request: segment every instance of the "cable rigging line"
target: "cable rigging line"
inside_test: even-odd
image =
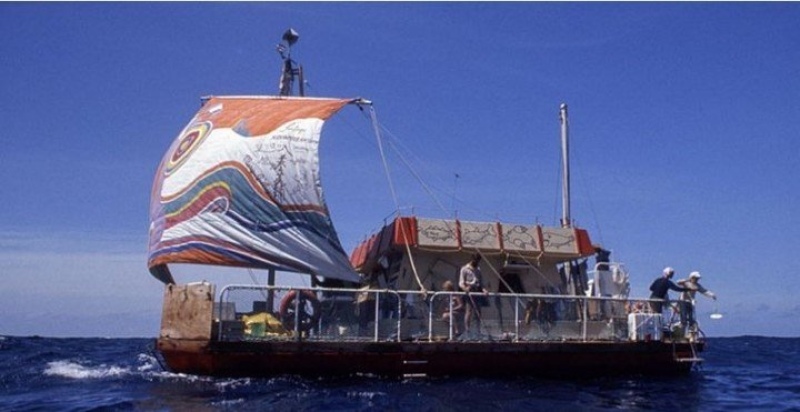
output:
[[[435,193],[434,187],[430,185],[423,179],[418,171],[403,153],[401,142],[394,134],[378,121],[373,106],[370,105],[369,117],[372,123],[385,173],[390,186],[390,190],[398,215],[400,211],[399,200],[391,175],[384,144],[393,150],[400,161],[417,182],[430,197],[442,213],[447,214],[447,210]],[[410,249],[406,231],[401,229],[402,235],[406,244],[406,249],[415,279],[421,290],[426,290],[421,280]],[[532,262],[524,256],[520,255],[515,257],[522,260],[550,286],[555,286],[537,267],[538,263]],[[500,271],[487,260],[491,271],[508,290],[513,290],[505,279],[501,276]],[[448,230],[455,232],[456,228],[450,226],[450,222],[444,220]],[[484,255],[476,246],[472,252]],[[476,209],[471,210],[483,215],[489,215]],[[555,185],[560,186],[560,181],[557,177]],[[557,199],[553,209],[557,209]],[[407,152],[413,154],[414,152],[406,149]],[[385,132],[386,139],[381,131]],[[490,218],[496,220],[495,216]],[[452,197],[455,200],[454,193]]]
[[[385,154],[382,142],[379,124],[377,118],[374,108],[371,104],[369,107],[369,112],[372,123],[378,144],[379,150],[390,189],[396,208],[399,210],[399,203],[395,188],[392,180],[389,166]],[[421,291],[425,292],[427,291],[420,278],[410,248],[410,242],[406,238],[407,232],[403,226],[401,221],[401,225],[400,230],[404,240],[412,270],[416,281]]]

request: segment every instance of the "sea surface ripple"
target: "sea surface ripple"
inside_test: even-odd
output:
[[[224,410],[265,410],[298,411],[312,410],[357,411],[383,410],[390,411],[539,410],[599,411],[610,410],[687,411],[800,411],[800,338],[747,337],[711,338],[703,355],[706,363],[688,376],[673,378],[631,377],[559,380],[530,378],[486,379],[481,378],[389,379],[366,377],[312,379],[288,376],[265,379],[224,379],[170,373],[162,370],[153,354],[153,339],[131,339],[0,337],[0,411],[53,410],[78,411],[101,410],[211,411]]]

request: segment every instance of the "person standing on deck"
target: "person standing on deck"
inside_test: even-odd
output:
[[[686,288],[678,286],[670,280],[674,275],[674,269],[670,267],[666,267],[663,271],[662,276],[653,281],[650,287],[651,293],[650,299],[657,299],[661,301],[650,301],[651,308],[655,313],[660,314],[662,313],[663,305],[664,302],[669,300],[668,293],[670,289],[675,291],[682,292],[686,291]]]
[[[368,328],[368,323],[377,321],[375,310],[376,299],[377,293],[371,291],[381,289],[379,281],[379,271],[376,270],[362,278],[362,286],[356,296],[356,307],[358,316],[359,336],[368,335],[370,331]]]
[[[681,318],[681,324],[686,325],[690,333],[697,333],[697,323],[694,315],[695,297],[696,293],[698,292],[714,300],[717,299],[716,295],[699,284],[699,279],[702,277],[698,271],[690,272],[689,278],[680,280],[676,283],[680,286],[685,288],[685,291],[681,293],[680,298],[682,304],[680,308]]]
[[[478,321],[478,328],[480,328],[481,322],[481,308],[487,300],[486,296],[477,296],[471,292],[481,292],[485,295],[489,293],[482,285],[482,276],[480,268],[481,255],[478,252],[472,255],[471,261],[462,267],[459,274],[459,288],[466,293],[465,322],[466,329],[469,331],[473,315]]]
[[[464,316],[465,306],[461,295],[452,295],[448,297],[447,306],[441,318],[449,323],[454,337],[458,337],[463,333],[464,327]],[[443,283],[443,291],[448,292],[455,292],[456,290],[452,281],[448,280]]]

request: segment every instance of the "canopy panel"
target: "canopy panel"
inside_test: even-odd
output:
[[[208,100],[179,135],[162,159],[155,178],[151,198],[148,265],[152,274],[163,281],[172,282],[167,263],[192,263],[272,269],[314,274],[330,278],[357,281],[358,277],[350,264],[337,236],[324,201],[319,175],[319,138],[324,122],[352,100],[263,97],[215,97]]]
[[[477,252],[489,254],[500,254],[527,259],[561,262],[587,257],[595,254],[588,231],[578,228],[547,227],[538,225],[510,224],[502,224],[498,222],[474,222],[455,220],[421,218],[411,216],[397,218],[355,248],[350,255],[351,264],[361,273],[370,273],[382,257],[393,250],[406,251],[406,245],[413,251],[452,253],[459,251]]]

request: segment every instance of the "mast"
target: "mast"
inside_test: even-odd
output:
[[[562,207],[563,207],[561,223],[562,227],[571,227],[570,200],[570,186],[569,163],[568,121],[567,112],[567,107],[566,103],[561,103],[560,108],[561,138],[562,156],[562,171],[563,175],[562,184]]]
[[[570,205],[570,180],[569,147],[569,128],[567,104],[563,102],[560,106],[561,137],[562,155],[562,205],[563,209],[562,213],[561,226],[564,228],[572,228]],[[568,261],[564,263],[563,269],[569,280],[568,285],[573,295],[583,295],[585,289],[588,282],[585,273],[581,271],[581,266],[575,261]],[[586,336],[586,322],[583,325],[583,335]]]
[[[304,82],[302,65],[297,64],[291,57],[291,46],[299,40],[299,34],[291,28],[286,30],[282,37],[282,43],[279,43],[276,47],[284,63],[279,83],[279,96],[289,96],[292,94],[293,84],[296,77],[299,79],[299,96],[304,96]]]

